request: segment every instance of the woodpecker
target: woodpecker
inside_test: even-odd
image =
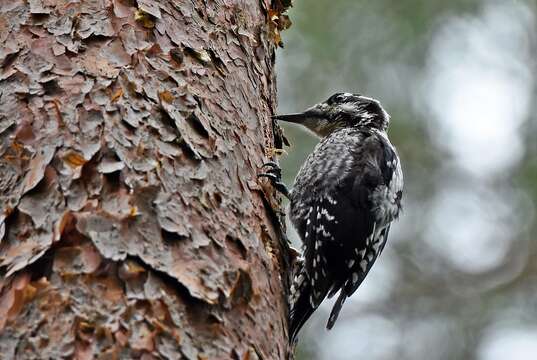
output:
[[[290,291],[289,340],[294,343],[300,329],[325,298],[340,293],[328,319],[327,330],[332,328],[346,299],[357,290],[385,246],[392,221],[399,217],[403,187],[403,176],[399,157],[396,150],[387,137],[387,131],[390,117],[377,100],[357,94],[345,93],[336,93],[326,100],[300,113],[273,116],[278,120],[301,124],[322,139],[307,158],[298,173],[290,192],[281,181],[281,171],[275,163],[265,163],[266,172],[259,175],[270,179],[273,185],[290,200],[289,216],[303,243],[303,261],[297,262]]]

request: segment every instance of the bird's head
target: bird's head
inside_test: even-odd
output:
[[[301,113],[280,115],[273,116],[274,119],[300,124],[308,128],[320,137],[324,137],[338,129],[352,127],[360,127],[373,128],[385,132],[389,124],[389,115],[382,107],[379,101],[358,94],[344,93],[336,93],[322,103],[317,104]]]

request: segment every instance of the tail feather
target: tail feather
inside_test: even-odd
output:
[[[347,298],[347,293],[346,293],[344,288],[342,288],[340,293],[332,309],[327,325],[327,329],[332,329],[334,325],[337,320],[339,313],[344,303]]]
[[[289,341],[292,345],[296,340],[298,334],[302,327],[305,323],[310,317],[317,308],[312,307],[309,299],[310,297],[309,293],[300,296],[300,298],[292,310],[290,315],[289,336]]]
[[[312,286],[308,279],[305,267],[300,263],[298,270],[291,288],[291,294],[289,302],[290,303],[289,326],[289,340],[292,345],[295,342],[298,334],[304,324],[318,307],[312,304],[311,298]]]

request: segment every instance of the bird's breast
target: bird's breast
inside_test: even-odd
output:
[[[403,175],[399,159],[395,158],[392,163],[393,171],[390,181],[386,184],[382,184],[376,187],[372,192],[370,196],[370,200],[372,204],[372,209],[376,219],[382,224],[387,224],[398,218],[400,211],[403,186]]]

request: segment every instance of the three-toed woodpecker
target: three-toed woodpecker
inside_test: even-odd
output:
[[[261,175],[271,178],[273,184],[290,199],[290,218],[304,244],[303,261],[298,263],[291,288],[290,303],[289,338],[293,343],[301,327],[327,296],[331,297],[339,291],[339,296],[332,310],[327,325],[328,330],[332,328],[346,299],[355,292],[384,248],[392,221],[398,217],[401,207],[403,176],[399,158],[386,133],[390,117],[377,100],[356,94],[336,93],[326,101],[312,107],[301,113],[275,116],[275,119],[301,124],[322,138],[300,169],[291,192],[287,192],[279,177],[281,172],[272,163],[269,172]]]

